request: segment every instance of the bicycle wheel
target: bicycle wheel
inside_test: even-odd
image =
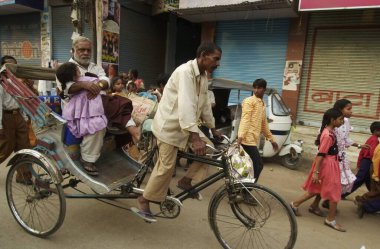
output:
[[[252,183],[235,183],[230,187],[222,186],[212,197],[209,207],[209,222],[212,229],[220,244],[225,248],[231,248],[235,249],[240,248],[293,248],[297,235],[297,225],[295,217],[290,208],[282,198],[268,188]]]
[[[50,235],[56,231],[62,224],[65,216],[66,208],[65,198],[61,184],[54,184],[51,176],[43,164],[38,159],[24,158],[16,162],[10,169],[7,175],[6,184],[6,192],[8,204],[14,217],[21,227],[29,233],[39,237],[45,237]]]

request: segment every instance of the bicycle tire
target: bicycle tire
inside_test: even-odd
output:
[[[61,184],[54,184],[51,176],[46,168],[38,159],[32,158],[22,158],[12,165],[7,175],[6,182],[6,193],[8,205],[14,217],[19,225],[28,233],[38,237],[46,237],[57,231],[63,223],[66,212],[66,202],[64,193]],[[24,182],[30,178],[29,184],[20,183],[20,176]],[[17,181],[16,174],[20,174]]]
[[[252,183],[240,183],[236,182],[230,186],[225,185],[219,188],[212,197],[209,207],[209,223],[219,243],[226,249],[249,248],[284,248],[288,249],[293,248],[297,237],[297,226],[296,219],[289,205],[277,194],[271,190],[263,186]]]

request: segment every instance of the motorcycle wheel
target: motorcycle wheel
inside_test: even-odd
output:
[[[281,161],[282,165],[289,169],[294,170],[298,168],[298,165],[301,159],[301,154],[297,154],[297,156],[295,159],[291,154],[287,154],[281,157]]]

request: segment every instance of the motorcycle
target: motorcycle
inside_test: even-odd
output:
[[[290,110],[285,104],[280,95],[274,88],[267,88],[263,99],[266,104],[266,114],[270,130],[279,146],[279,150],[275,151],[270,143],[262,134],[258,146],[261,156],[265,158],[280,157],[282,165],[290,169],[297,169],[303,152],[303,140],[291,141],[292,125],[292,120]],[[245,98],[251,96],[253,92],[252,84],[218,78],[212,79],[211,88],[215,95],[216,105],[213,109],[214,116],[217,129],[234,141],[237,137],[242,112],[241,101]]]

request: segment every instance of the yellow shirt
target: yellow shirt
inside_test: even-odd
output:
[[[160,140],[168,144],[184,149],[187,145],[189,138],[191,132],[196,132],[205,137],[198,127],[199,120],[203,121],[205,126],[209,128],[214,128],[215,124],[208,98],[208,82],[207,75],[200,73],[196,58],[180,66],[173,72],[166,85],[155,116],[152,125],[152,130],[155,136]]]
[[[254,95],[243,100],[242,105],[242,112],[241,119],[238,132],[238,138],[242,137],[242,144],[252,146],[257,146],[260,138],[260,134],[263,133],[266,138],[272,142],[274,142],[274,139],[269,129],[266,116],[266,109],[265,104],[263,100]]]
[[[379,180],[380,162],[380,144],[378,144],[375,149],[374,152],[372,160],[373,166],[373,171],[372,178],[373,180],[378,182]]]

